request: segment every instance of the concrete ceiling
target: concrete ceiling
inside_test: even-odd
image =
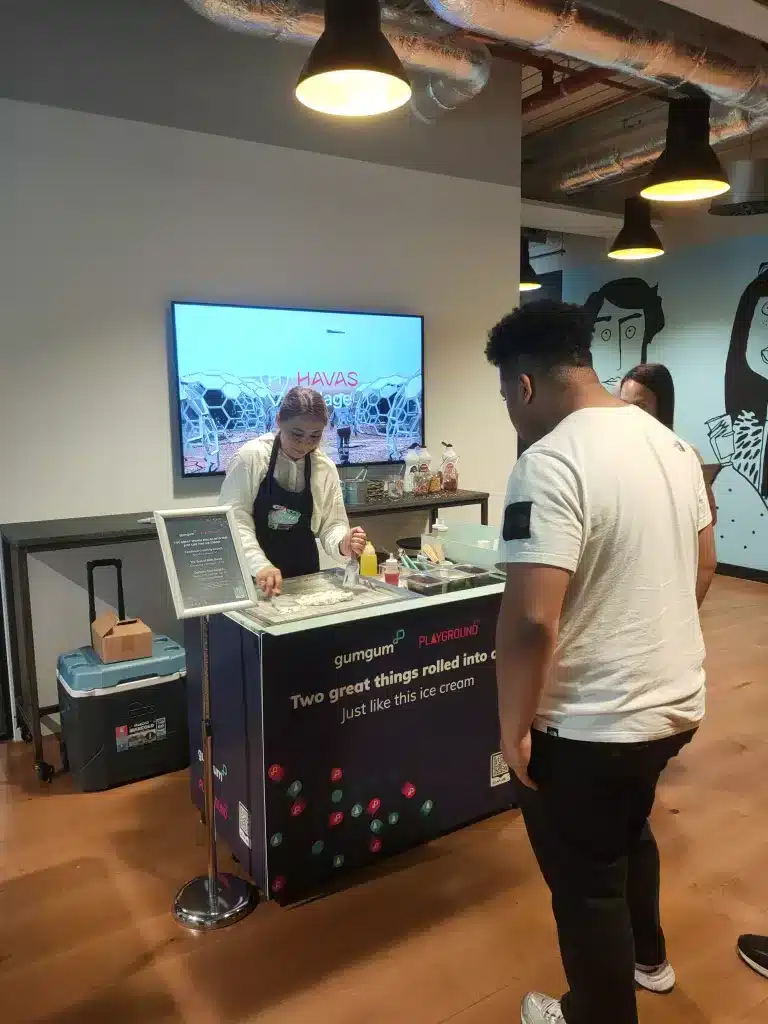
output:
[[[594,70],[582,63],[549,54],[530,55],[511,47],[496,45],[490,86],[477,98],[428,126],[404,111],[364,124],[320,117],[305,110],[293,99],[292,88],[308,51],[222,30],[194,13],[183,0],[2,0],[2,34],[0,38],[0,96],[393,165],[504,184],[520,184],[526,198],[610,213],[619,211],[634,182],[596,188],[569,197],[556,188],[562,174],[616,147],[631,146],[663,132],[666,118],[665,98],[646,83],[605,72],[593,82]],[[765,62],[767,52],[759,40],[763,22],[748,15],[768,15],[768,10],[752,0],[609,0],[610,8],[628,19],[725,52],[744,62]],[[723,24],[748,25],[752,39],[693,16],[690,9],[719,15]],[[768,132],[726,153],[726,157],[768,149]],[[567,96],[558,96],[559,85],[581,77],[583,86]],[[411,9],[426,9],[422,0],[389,0]]]
[[[520,67],[502,59],[494,67],[490,84],[477,98],[432,124],[423,124],[407,109],[363,124],[315,115],[297,103],[292,90],[309,51],[301,46],[281,44],[221,29],[196,13],[182,0],[2,0],[0,43],[0,96],[9,98],[408,168],[503,184],[518,185],[520,170]]]

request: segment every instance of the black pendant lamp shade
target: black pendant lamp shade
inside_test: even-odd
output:
[[[651,203],[639,196],[630,196],[625,201],[624,225],[607,253],[610,258],[629,261],[649,259],[663,255],[664,249],[660,239],[651,222]]]
[[[644,198],[666,202],[688,202],[710,198],[728,191],[730,187],[727,177],[720,161],[709,142],[710,132],[709,118],[710,102],[708,97],[703,95],[670,100],[665,150],[656,162],[641,193]]]
[[[399,58],[381,30],[381,14],[378,0],[325,0],[325,30],[315,45],[297,83],[296,98],[310,109],[337,116],[350,117],[372,116],[393,110],[405,104],[411,96],[411,86]]]
[[[529,251],[529,240],[521,236],[520,251],[520,260],[519,291],[527,291],[539,289],[542,285],[531,265]]]

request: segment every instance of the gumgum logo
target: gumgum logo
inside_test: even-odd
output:
[[[224,763],[220,769],[214,763],[213,768],[213,774],[219,781],[223,782],[227,775],[227,767]],[[204,760],[203,752],[198,749],[198,759],[201,764]]]
[[[444,630],[429,634],[424,634],[419,637],[419,647],[427,647],[446,643],[451,641],[473,637],[477,636],[479,632],[479,622],[475,620],[472,624]]]
[[[337,670],[344,666],[362,662],[369,663],[378,658],[394,655],[395,641],[391,643],[344,654],[339,654],[334,657],[334,663]]]

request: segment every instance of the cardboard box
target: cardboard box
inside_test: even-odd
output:
[[[147,658],[153,655],[152,632],[148,626],[138,619],[120,621],[117,614],[110,610],[97,618],[91,625],[92,643],[94,650],[103,663],[109,663]]]

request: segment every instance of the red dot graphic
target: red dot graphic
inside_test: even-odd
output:
[[[297,817],[302,814],[305,809],[307,805],[306,800],[299,798],[292,805],[290,809],[290,813],[292,817]]]
[[[271,891],[274,893],[278,893],[282,891],[285,887],[286,883],[286,878],[283,876],[277,876],[273,881],[271,887]]]
[[[416,788],[411,782],[407,782],[402,786],[401,791],[404,797],[408,799],[412,799],[416,794]]]
[[[341,781],[343,777],[343,772],[341,768],[335,768],[331,771],[330,778],[331,782],[335,783]]]
[[[276,782],[280,782],[284,778],[285,772],[283,766],[276,764],[272,764],[268,770],[268,776],[271,781]]]
[[[380,809],[381,805],[381,800],[378,798],[374,798],[369,801],[367,808],[367,812],[372,815],[376,813]]]
[[[329,827],[335,827],[341,824],[344,818],[343,812],[339,811],[332,813],[329,817]]]
[[[375,838],[370,841],[369,847],[370,851],[375,854],[381,851],[382,844],[381,839]]]

